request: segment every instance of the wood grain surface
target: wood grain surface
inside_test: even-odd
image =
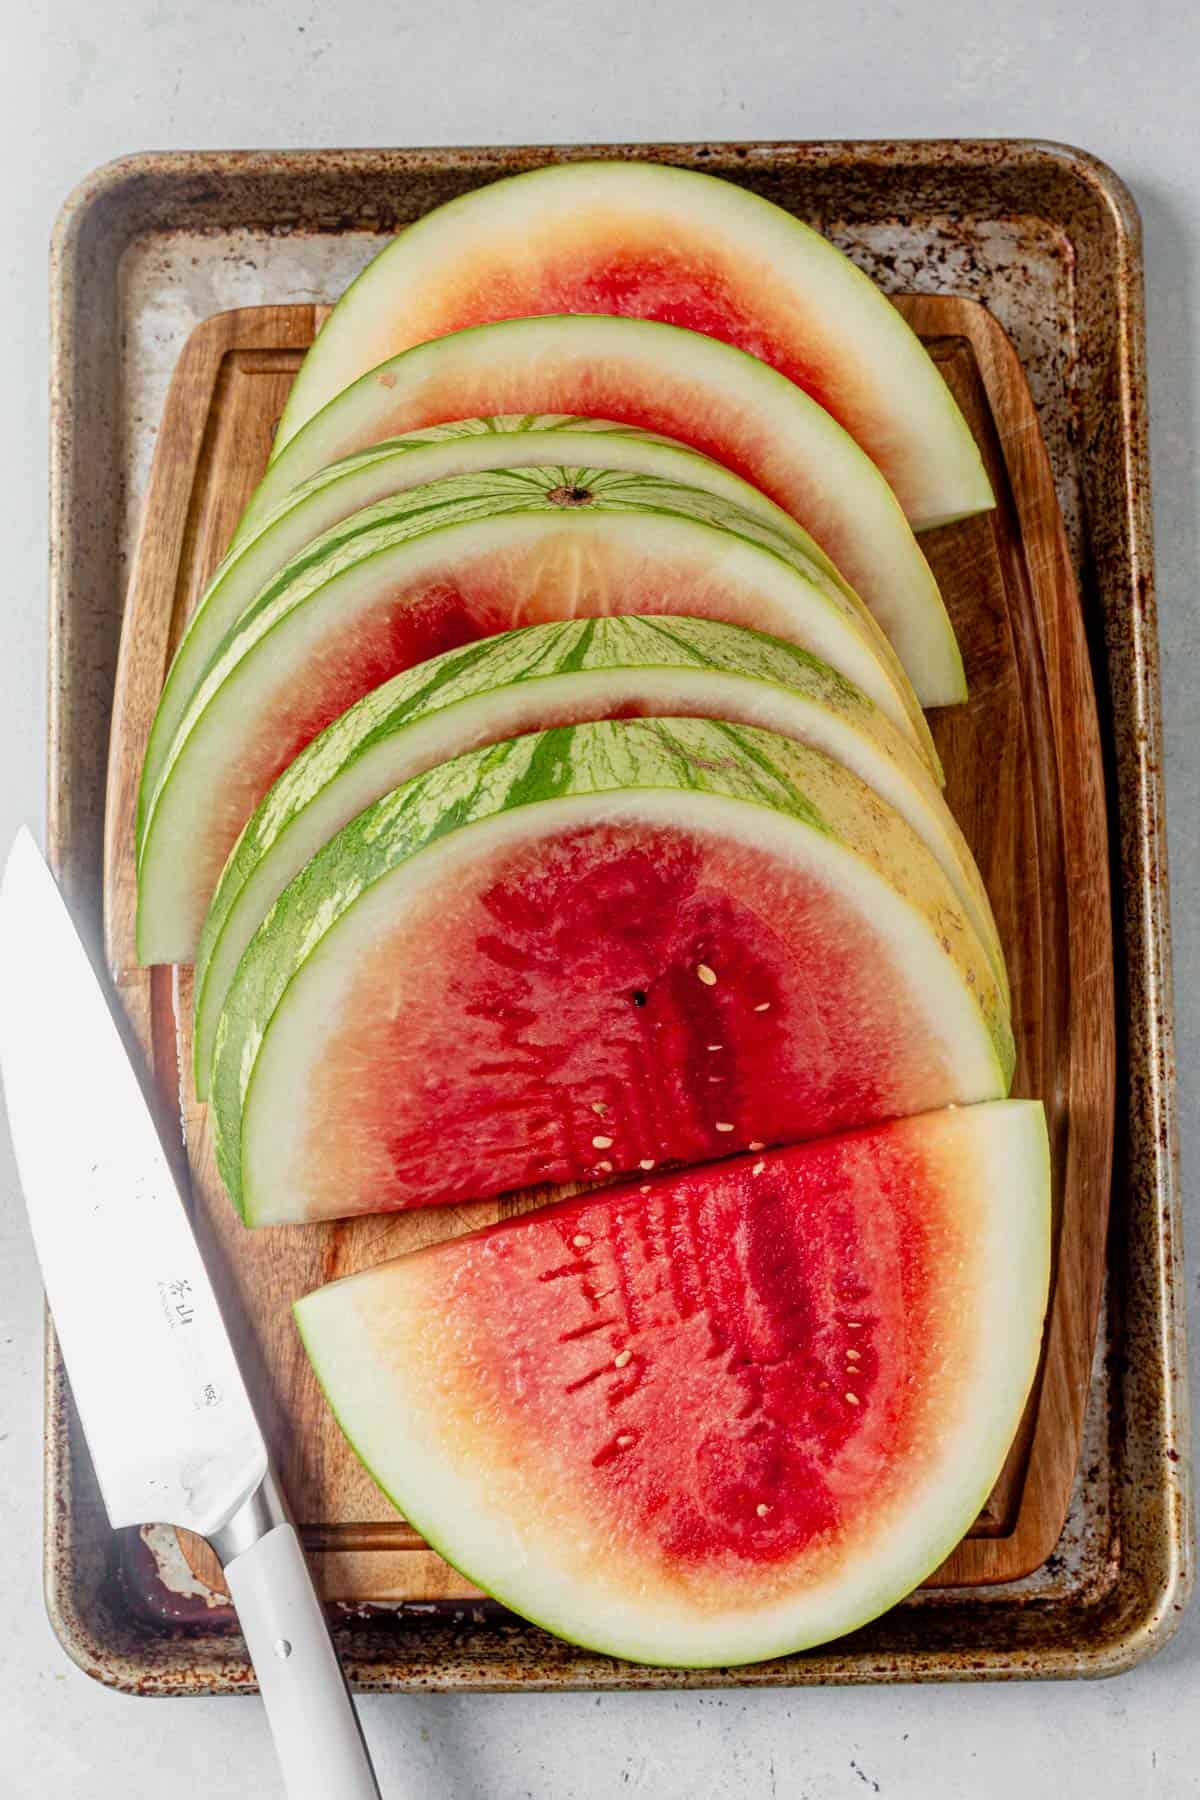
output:
[[[1018,1057],[1013,1093],[1046,1102],[1054,1162],[1055,1262],[1040,1378],[1000,1481],[974,1529],[932,1580],[937,1586],[1009,1581],[1039,1566],[1059,1539],[1075,1474],[1101,1287],[1111,1170],[1115,1067],[1113,963],[1103,771],[1086,638],[1057,501],[1032,399],[1016,356],[1001,329],[977,302],[932,295],[897,302],[928,345],[972,424],[1000,500],[995,514],[940,529],[923,539],[963,647],[970,702],[930,716],[947,774],[947,798],[982,867],[1010,965]],[[110,968],[163,1100],[186,1144],[195,1222],[271,1444],[327,1598],[354,1604],[440,1603],[476,1594],[401,1521],[350,1452],[321,1398],[291,1322],[290,1301],[322,1282],[541,1201],[539,1196],[315,1226],[246,1231],[235,1218],[215,1171],[206,1111],[191,1091],[191,970],[138,969],[134,947],[136,791],[146,740],[172,650],[266,462],[274,425],[322,309],[293,306],[244,309],[214,316],[193,333],[179,362],[162,419],[124,617],[110,748],[105,857],[106,946]],[[221,1577],[207,1546],[181,1535],[183,1553],[199,1579],[221,1595]]]

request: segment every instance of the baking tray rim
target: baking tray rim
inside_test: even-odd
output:
[[[1118,874],[1130,856],[1156,889],[1146,926],[1119,939],[1141,969],[1151,1002],[1141,1020],[1155,1192],[1159,1202],[1155,1290],[1146,1306],[1157,1322],[1163,1370],[1162,1440],[1184,1451],[1164,1451],[1163,1488],[1169,1500],[1166,1568],[1156,1586],[1141,1585],[1141,1603],[1108,1638],[1083,1646],[1042,1646],[1027,1653],[989,1648],[968,1659],[956,1651],[912,1652],[906,1669],[860,1666],[823,1676],[829,1682],[1090,1677],[1122,1673],[1163,1648],[1177,1629],[1192,1589],[1192,1527],[1184,1305],[1168,1273],[1179,1265],[1181,1229],[1174,1075],[1169,906],[1148,465],[1144,424],[1146,381],[1140,214],[1122,177],[1090,152],[1056,140],[1035,138],[915,139],[903,140],[787,140],[322,149],[134,152],[106,163],[82,178],[62,204],[50,241],[50,564],[47,720],[47,846],[53,868],[63,878],[78,851],[63,823],[62,786],[69,746],[60,710],[66,592],[59,546],[69,541],[73,496],[69,453],[76,346],[67,308],[85,228],[97,210],[151,179],[178,182],[258,174],[386,174],[401,164],[437,166],[451,156],[494,161],[499,174],[512,159],[541,154],[683,156],[697,152],[765,160],[784,153],[820,169],[868,165],[877,170],[909,170],[952,158],[959,170],[983,171],[1048,164],[1085,186],[1111,216],[1122,260],[1114,279],[1118,310],[1119,386],[1131,574],[1144,610],[1131,616],[1134,680],[1127,705],[1137,722],[1133,770],[1139,828],[1129,848],[1112,833]],[[44,1592],[51,1625],[71,1660],[103,1684],[130,1693],[245,1691],[238,1680],[166,1681],[103,1642],[76,1606],[68,1577],[77,1544],[71,1480],[73,1408],[48,1313],[45,1334]],[[611,1680],[482,1676],[443,1674],[419,1685],[511,1691],[534,1689],[704,1686],[706,1673],[722,1686],[722,1671],[692,1672],[684,1684],[630,1665]],[[751,1666],[729,1685],[765,1686]],[[303,235],[327,235],[332,226],[301,226]],[[129,232],[123,249],[146,231]]]

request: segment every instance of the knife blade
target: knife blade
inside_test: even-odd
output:
[[[14,843],[0,888],[0,1063],[15,1153],[46,1293],[107,1512],[114,1526],[167,1521],[209,1537],[232,1516],[267,1474],[267,1451],[172,1172],[138,1080],[92,967],[52,877],[27,831]]]
[[[27,830],[19,832],[0,882],[0,1068],[17,1165],[59,1345],[109,1518],[114,1527],[155,1522],[188,1528],[209,1539],[219,1555],[256,1672],[291,1800],[380,1800],[371,1763],[299,1540],[277,1486],[264,1439],[155,1121],[100,983],[48,867]]]

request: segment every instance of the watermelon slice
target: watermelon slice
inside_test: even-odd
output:
[[[668,434],[731,469],[778,503],[812,535],[888,632],[925,705],[952,704],[966,696],[961,659],[932,573],[892,491],[873,464],[826,412],[765,364],[713,339],[668,325],[621,318],[568,317],[512,321],[467,331],[416,348],[362,377],[323,409],[278,455],[245,512],[234,543],[256,528],[288,491],[330,462],[386,438],[450,419],[531,410],[584,413]]]
[[[1014,1062],[1008,1013],[987,957],[940,865],[911,829],[859,778],[818,751],[760,729],[694,719],[595,722],[537,733],[469,753],[419,776],[369,807],[319,851],[273,906],[241,960],[218,1027],[212,1088],[219,1169],[246,1222],[270,1224],[457,1201],[524,1186],[728,1154],[752,1141],[790,1141],[935,1106],[1005,1095]]]
[[[900,813],[942,866],[1007,995],[1006,969],[988,899],[972,855],[929,772],[910,744],[859,691],[795,645],[711,620],[630,617],[534,626],[446,654],[384,683],[343,714],[284,771],[243,832],[222,874],[207,916],[196,960],[194,1049],[197,1094],[206,1098],[217,1020],[240,957],[275,899],[315,852],[362,809],[411,777],[470,749],[551,725],[636,716],[700,716],[757,725],[809,743],[852,770]]]
[[[585,468],[598,461],[608,470],[655,476],[722,496],[792,538],[838,582],[842,578],[817,545],[781,508],[720,464],[668,438],[605,421],[553,414],[467,419],[390,439],[329,465],[288,494],[263,521],[240,536],[216,572],[189,623],[172,665],[160,700],[143,767],[142,796],[148,796],[156,785],[171,739],[204,672],[227,632],[272,577],[314,539],[352,514],[393,495],[453,475],[547,464]]]
[[[695,1667],[750,1662],[800,1650],[854,1630],[892,1605],[936,1568],[973,1522],[1002,1466],[1036,1370],[1049,1277],[1050,1175],[1045,1121],[1038,1103],[1006,1102],[927,1114],[854,1134],[578,1198],[370,1269],[309,1294],[294,1310],[317,1376],[346,1435],[378,1483],[444,1557],[509,1607],[575,1643],[635,1661]]]
[[[357,377],[398,352],[465,327],[527,315],[608,314],[662,321],[706,333],[761,358],[809,393],[843,425],[886,475],[910,518],[921,527],[990,508],[994,500],[974,439],[926,350],[879,289],[829,242],[784,210],[724,180],[651,162],[563,164],[492,184],[442,206],[403,232],[352,285],[324,326],[300,370],[278,430],[276,445],[283,448],[306,422]]]
[[[220,871],[240,830],[270,785],[300,750],[350,704],[390,675],[441,652],[525,623],[617,612],[686,613],[748,623],[801,643],[857,685],[937,763],[924,717],[888,643],[863,607],[796,546],[761,520],[713,496],[644,476],[579,471],[531,468],[444,480],[365,509],[308,546],[260,595],[231,632],[188,706],[147,807],[139,863],[139,954],[145,962],[190,960]]]

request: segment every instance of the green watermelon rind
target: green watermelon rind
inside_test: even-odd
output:
[[[217,1162],[230,1198],[246,1224],[262,1218],[247,1185],[244,1132],[262,1047],[296,978],[342,919],[375,884],[447,839],[474,831],[486,840],[488,825],[528,807],[555,806],[582,817],[588,804],[651,793],[705,796],[789,818],[839,845],[879,886],[889,885],[945,953],[954,953],[974,1009],[972,1030],[982,1028],[995,1094],[1007,1093],[1016,1059],[1010,1017],[985,950],[967,921],[947,878],[917,836],[854,775],[775,733],[708,720],[656,719],[597,723],[551,729],[473,751],[415,777],[364,810],[317,852],[274,904],[239,962],[218,1026],[211,1092]],[[815,763],[835,771],[847,798],[847,837],[834,829],[803,792],[803,772]],[[877,831],[889,832],[886,875],[868,862]],[[934,899],[909,900],[914,889]],[[847,848],[856,833],[863,849]]]
[[[255,682],[270,672],[270,640],[292,622],[305,626],[345,600],[340,581],[365,581],[384,561],[427,557],[461,532],[469,550],[472,532],[499,536],[533,530],[562,535],[587,516],[587,531],[631,535],[637,526],[665,554],[677,554],[681,543],[721,568],[738,562],[742,583],[750,583],[760,566],[768,588],[783,574],[800,620],[822,617],[856,655],[859,686],[879,685],[875,702],[911,735],[939,779],[942,772],[927,721],[894,652],[869,613],[808,559],[794,541],[713,495],[657,479],[578,469],[564,485],[559,468],[526,468],[435,482],[366,509],[321,536],[269,582],[224,640],[182,718],[149,805],[139,846],[139,954],[141,961],[190,961],[204,913],[185,931],[175,911],[191,901],[170,831],[157,832],[163,817],[187,820],[187,833],[215,800],[210,769],[191,777],[192,758],[201,763],[213,734],[225,746],[231,718],[248,731],[260,713]],[[565,486],[585,488],[597,497],[587,509],[565,509],[548,497]],[[173,903],[159,900],[157,878],[181,890]]]
[[[362,698],[303,750],[266,795],[232,850],[210,904],[195,960],[193,1052],[197,1096],[206,1098],[220,1004],[251,926],[324,839],[313,837],[311,806],[320,799],[327,808],[341,784],[356,795],[326,836],[379,794],[364,791],[361,771],[371,768],[373,781],[389,788],[415,770],[390,775],[409,729],[431,724],[452,729],[456,713],[463,733],[479,731],[479,710],[490,694],[510,700],[550,688],[560,706],[570,701],[571,676],[609,676],[618,702],[623,682],[712,678],[732,685],[723,706],[696,705],[697,716],[737,719],[770,700],[795,709],[795,735],[807,742],[814,710],[830,720],[825,730],[840,739],[851,733],[863,743],[863,758],[882,766],[862,776],[885,797],[913,819],[891,785],[912,790],[913,809],[933,815],[927,828],[914,825],[946,869],[1007,993],[1003,953],[981,878],[941,795],[911,746],[855,686],[800,647],[745,627],[686,617],[632,615],[534,626],[476,642],[408,670]],[[688,696],[675,690],[659,712],[691,714]],[[433,760],[443,760],[484,739],[474,736],[452,748],[441,737]],[[394,755],[372,759],[370,753],[390,744]],[[491,737],[511,738],[517,729],[490,730]],[[757,720],[786,733],[788,725]]]
[[[167,674],[144,758],[138,798],[138,837],[173,736],[190,699],[224,637],[264,585],[304,546],[343,518],[380,502],[381,494],[358,501],[349,496],[394,476],[396,492],[468,472],[450,465],[466,457],[480,471],[547,462],[555,451],[561,472],[594,461],[594,452],[602,448],[606,468],[660,477],[715,493],[755,514],[798,545],[837,584],[848,586],[822,550],[784,510],[724,466],[668,437],[612,422],[559,414],[527,414],[456,421],[391,438],[332,463],[289,492],[251,529],[244,520],[191,616]],[[408,471],[420,463],[430,470],[410,481]],[[273,548],[284,541],[296,543],[289,554]],[[323,523],[306,524],[305,514]],[[330,499],[338,510],[330,519]]]
[[[989,1395],[993,1417],[985,1446],[979,1447],[979,1474],[961,1491],[920,1552],[855,1609],[831,1618],[825,1627],[787,1635],[764,1625],[761,1644],[741,1642],[731,1656],[729,1643],[708,1651],[653,1642],[653,1625],[645,1636],[631,1632],[621,1644],[582,1631],[563,1608],[530,1608],[503,1573],[498,1576],[474,1562],[467,1528],[456,1534],[451,1517],[427,1514],[418,1489],[425,1469],[414,1461],[411,1486],[395,1476],[386,1480],[360,1444],[322,1370],[325,1335],[321,1311],[338,1288],[354,1281],[355,1276],[320,1288],[292,1304],[297,1331],[325,1399],[348,1444],[385,1497],[444,1561],[502,1605],[583,1649],[647,1665],[689,1669],[743,1666],[805,1651],[855,1632],[891,1609],[934,1573],[962,1540],[985,1505],[1002,1468],[1034,1380],[1041,1351],[1042,1322],[1049,1291],[1051,1258],[1052,1172],[1044,1109],[1039,1101],[997,1100],[958,1109],[958,1122],[968,1131],[996,1127],[1007,1143],[978,1144],[974,1170],[997,1187],[995,1268],[1007,1260],[1011,1269],[1011,1295],[997,1297],[992,1308],[1011,1351],[1002,1364],[1008,1379],[1002,1402],[997,1399],[994,1369],[989,1368]],[[1019,1359],[1011,1354],[1015,1318],[1029,1323]],[[417,1251],[400,1260],[407,1262],[430,1252]]]

